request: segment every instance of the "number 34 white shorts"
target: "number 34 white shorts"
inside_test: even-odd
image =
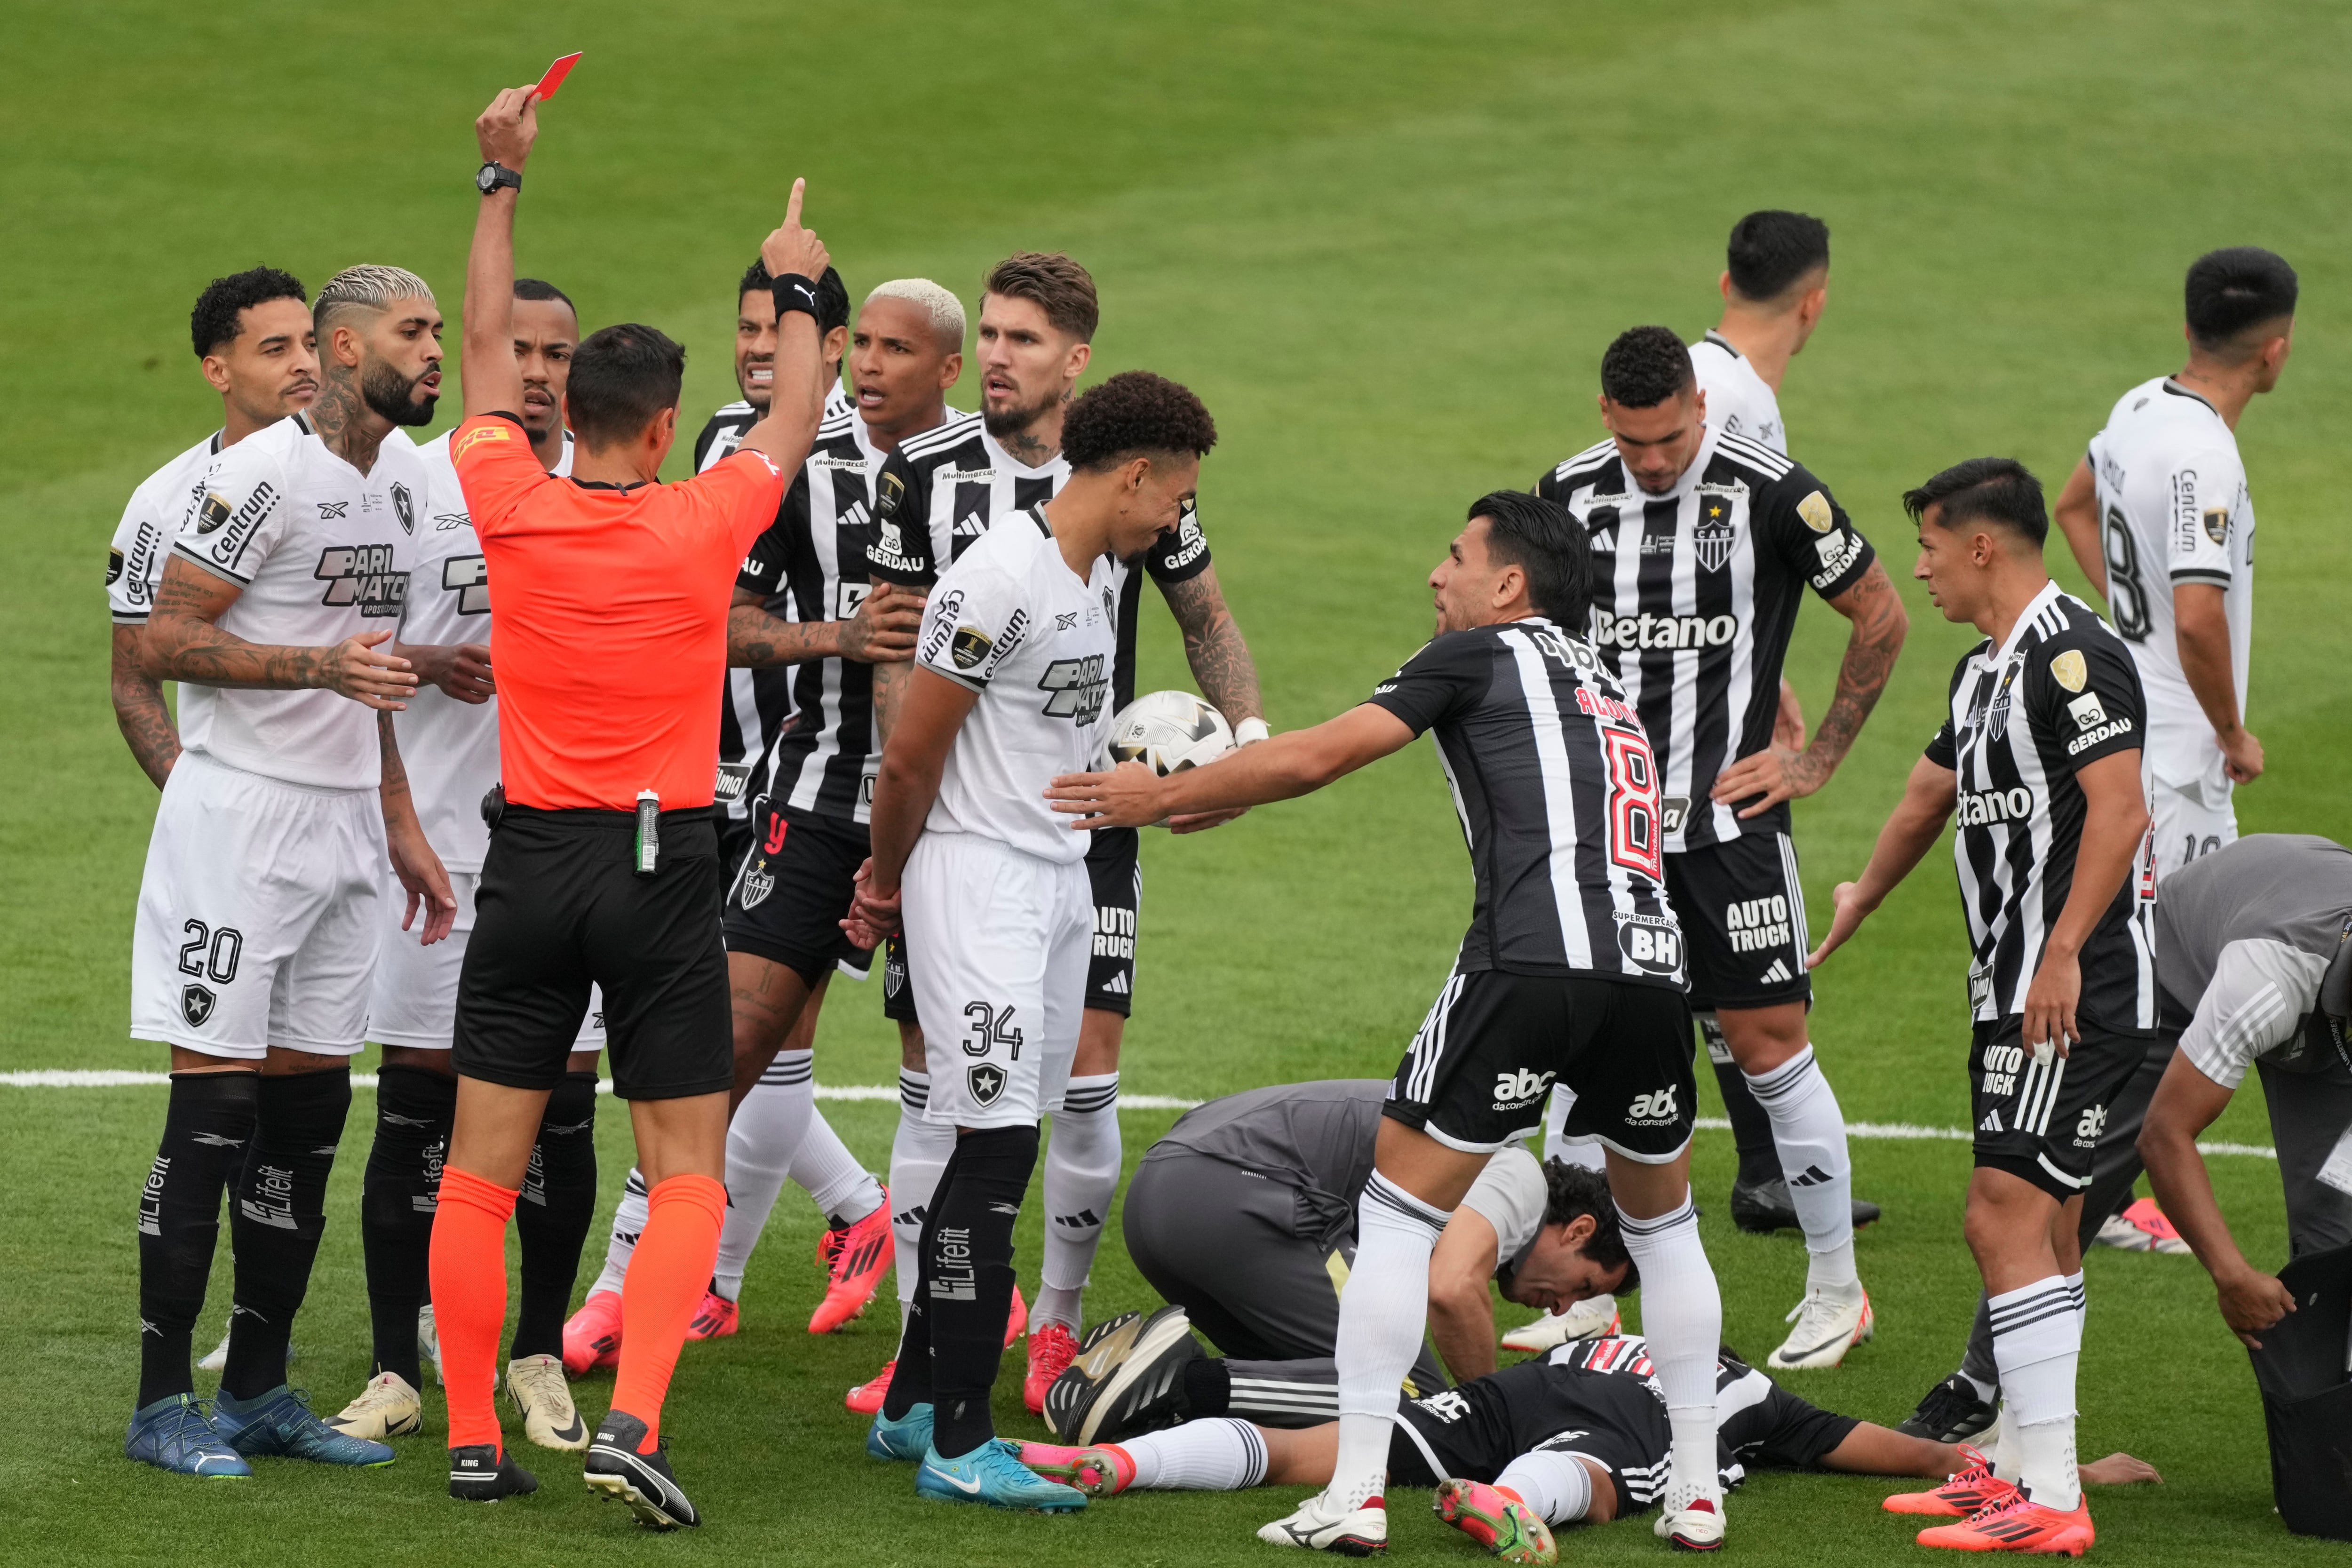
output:
[[[132,958],[131,1036],[226,1058],[259,1059],[271,1045],[313,1053],[350,1055],[362,1047],[382,922],[380,905],[387,856],[377,790],[326,790],[285,784],[190,752],[182,755],[166,781],[149,847],[137,909]]]
[[[1076,1047],[1095,928],[1092,893],[1085,862],[1051,862],[977,835],[926,833],[917,841],[901,879],[910,985],[924,1034],[930,1082],[926,1120],[970,1129],[1034,1125],[1044,1113],[1059,1109]]]

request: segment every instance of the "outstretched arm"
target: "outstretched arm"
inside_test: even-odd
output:
[[[513,229],[520,192],[503,185],[482,199],[468,258],[461,348],[464,415],[468,418],[499,411],[520,417],[524,385],[512,336],[514,265]],[[536,139],[536,84],[501,90],[476,121],[481,158],[520,172]]]
[[[1957,802],[1957,773],[1923,756],[1913,767],[1904,796],[1884,826],[1860,881],[1837,885],[1833,891],[1834,916],[1831,930],[1820,946],[1807,959],[1809,968],[1817,967],[1851,937],[1916,864],[1940,835]]]
[[[1311,729],[1289,732],[1235,751],[1210,763],[1161,778],[1139,763],[1125,764],[1110,772],[1059,776],[1045,793],[1055,810],[1072,815],[1074,829],[1146,826],[1169,817],[1257,805],[1307,795],[1412,742],[1415,732],[1387,709],[1367,702]]]
[[[821,345],[814,316],[804,310],[779,312],[771,400],[767,414],[745,432],[738,448],[762,452],[789,477],[806,458],[821,418],[824,393]],[[830,263],[827,251],[816,236],[800,224],[806,182],[794,179],[782,224],[762,241],[761,257],[772,278],[803,278],[809,300],[814,305],[814,286]]]
[[[842,621],[790,622],[767,613],[762,594],[739,586],[735,591],[728,622],[728,663],[731,668],[779,667],[833,656],[873,665],[911,661],[921,614],[921,601],[884,595],[868,595],[854,616]]]
[[[1724,805],[1759,796],[1738,815],[1744,819],[1758,816],[1783,801],[1811,795],[1826,784],[1846,754],[1885,688],[1907,633],[1907,615],[1881,563],[1873,561],[1858,582],[1827,602],[1853,624],[1832,700],[1810,744],[1801,752],[1771,748],[1741,759],[1721,772],[1709,795]]]
[[[215,623],[243,593],[239,586],[176,557],[167,562],[142,647],[142,665],[150,678],[225,688],[286,689],[327,689],[377,709],[401,709],[417,683],[407,661],[379,650],[393,635],[391,629],[363,633],[331,647],[311,647],[252,644],[222,630]]]

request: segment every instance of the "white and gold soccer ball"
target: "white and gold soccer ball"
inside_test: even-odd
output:
[[[1109,765],[1139,760],[1161,777],[1208,763],[1234,749],[1234,738],[1226,719],[1217,709],[1192,692],[1162,689],[1136,699],[1114,717],[1105,746]]]

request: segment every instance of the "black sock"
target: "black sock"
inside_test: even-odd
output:
[[[289,1075],[263,1075],[258,1081],[257,1129],[235,1189],[231,1227],[236,1269],[231,1342],[220,1389],[235,1400],[248,1400],[287,1383],[286,1352],[292,1321],[303,1300],[323,1230],[326,1187],[352,1095],[349,1069],[344,1068]]]
[[[373,1342],[373,1373],[395,1372],[414,1388],[424,1387],[415,1326],[426,1289],[432,1226],[442,1165],[446,1154],[457,1095],[456,1079],[420,1067],[394,1065],[383,1068],[379,1079],[376,1127],[363,1177],[361,1225]]]
[[[933,1201],[936,1228],[928,1227],[925,1268],[930,1330],[935,1450],[950,1459],[970,1452],[994,1436],[990,1399],[1003,1355],[1003,1328],[1013,1284],[1013,1230],[1038,1154],[1040,1132],[1035,1125],[971,1131],[959,1138],[956,1163]]]
[[[541,1353],[561,1356],[562,1328],[584,1243],[594,1218],[597,1172],[594,1142],[596,1074],[589,1072],[569,1072],[551,1093],[514,1214],[520,1247],[520,1308],[509,1354],[516,1359]]]
[[[915,1405],[933,1401],[931,1317],[928,1308],[940,1196],[958,1170],[965,1140],[960,1139],[934,1185],[932,1200],[924,1211],[918,1248],[918,1277],[897,1356],[892,1382],[886,1393],[882,1414],[891,1420],[902,1420]]]
[[[1698,1020],[1734,1135],[1738,1162],[1737,1182],[1745,1186],[1782,1179],[1784,1175],[1769,1116],[1756,1100],[1738,1065],[1731,1060],[1719,1026],[1711,1014],[1699,1014]]]
[[[217,1237],[222,1197],[251,1140],[256,1118],[256,1071],[173,1073],[165,1126],[139,1206],[140,1305],[142,1359],[137,1409],[178,1394],[192,1394],[191,1339],[205,1298]]]
[[[1226,1415],[1231,1405],[1231,1375],[1225,1360],[1205,1357],[1185,1364],[1181,1379],[1183,1420]]]

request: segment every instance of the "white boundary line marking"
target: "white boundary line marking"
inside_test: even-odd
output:
[[[121,1070],[42,1069],[0,1073],[0,1089],[101,1089],[163,1086],[170,1081],[168,1074]],[[1851,1140],[1969,1142],[1973,1134],[1966,1128],[1942,1128],[1906,1123],[1848,1122],[1845,1131]],[[894,1085],[818,1085],[814,1091],[816,1099],[852,1101],[897,1101],[899,1093]],[[1123,1110],[1188,1110],[1202,1102],[1197,1100],[1122,1092],[1118,1102]],[[2245,1156],[2276,1160],[2275,1150],[2270,1146],[2226,1142],[2201,1142],[2196,1146],[2203,1154]],[[1704,1117],[1696,1120],[1697,1129],[1713,1131],[1728,1131],[1727,1120]],[[353,1073],[351,1079],[355,1089],[373,1089],[378,1081],[374,1074]],[[599,1080],[598,1093],[611,1094],[611,1080]]]

